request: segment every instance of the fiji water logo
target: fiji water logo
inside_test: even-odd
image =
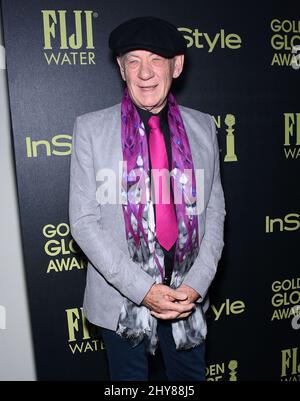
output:
[[[91,10],[73,10],[72,12],[65,10],[41,10],[43,22],[44,43],[43,44],[44,56],[48,65],[79,65],[96,64],[95,55],[95,47],[94,43],[93,26],[94,19],[98,17],[98,13]]]

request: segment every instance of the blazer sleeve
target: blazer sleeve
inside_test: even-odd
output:
[[[87,124],[82,115],[76,118],[73,131],[72,150],[70,169],[69,204],[69,218],[71,234],[91,263],[105,279],[123,295],[138,305],[140,305],[147,293],[155,282],[155,280],[143,270],[139,264],[135,263],[131,260],[130,256],[120,249],[117,243],[113,242],[108,232],[101,227],[99,214],[97,208],[100,207],[96,199],[96,182],[94,169],[92,145]]]
[[[214,157],[214,166],[213,181],[210,195],[206,210],[205,231],[198,254],[192,266],[184,279],[182,284],[185,284],[196,290],[201,296],[198,300],[198,302],[202,302],[206,295],[212,281],[216,273],[217,267],[222,251],[224,244],[223,238],[224,230],[224,222],[226,213],[224,195],[221,183],[219,155],[219,149],[216,132],[215,123],[210,115],[210,119]]]

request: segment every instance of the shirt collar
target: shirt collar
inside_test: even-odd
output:
[[[168,103],[166,103],[166,104],[160,112],[155,114],[147,110],[142,109],[139,107],[135,105],[136,108],[142,121],[143,122],[146,129],[148,128],[148,122],[151,116],[155,115],[160,117],[160,120],[161,126],[167,124],[168,113]]]

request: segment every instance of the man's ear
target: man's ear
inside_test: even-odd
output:
[[[117,59],[117,60],[119,67],[121,75],[123,80],[126,81],[124,67],[123,61],[124,61],[122,57],[118,56]]]
[[[174,58],[174,65],[173,78],[178,78],[180,75],[183,69],[184,63],[184,54],[179,54],[181,55],[176,55]]]

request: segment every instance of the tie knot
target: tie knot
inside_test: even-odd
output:
[[[151,116],[149,120],[148,119],[148,124],[151,130],[152,129],[160,129],[160,118],[161,117],[153,115],[155,116]]]

